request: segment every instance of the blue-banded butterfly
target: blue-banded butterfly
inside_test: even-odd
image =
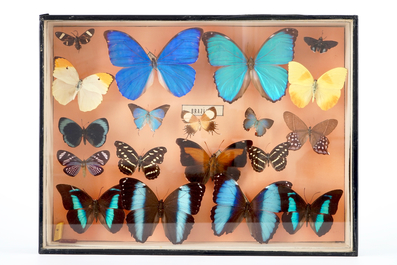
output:
[[[266,129],[270,129],[272,126],[274,122],[273,120],[264,118],[258,120],[255,113],[252,109],[253,108],[247,108],[246,112],[245,113],[245,119],[243,122],[243,126],[246,131],[249,131],[252,127],[256,129],[255,135],[259,137],[263,136],[266,132]]]
[[[63,150],[59,150],[57,153],[57,158],[60,164],[66,167],[62,170],[69,176],[74,177],[79,173],[80,169],[82,169],[82,173],[84,178],[86,175],[86,168],[92,175],[97,176],[103,173],[104,169],[102,167],[108,162],[110,155],[109,151],[105,150],[97,152],[91,156],[86,160],[82,160],[73,154],[67,151]]]
[[[59,130],[63,136],[63,139],[66,144],[71,147],[76,147],[80,144],[82,139],[85,146],[87,140],[91,145],[98,148],[102,146],[106,141],[106,136],[109,130],[109,126],[108,122],[106,118],[101,118],[94,121],[85,128],[80,126],[73,120],[63,117],[59,121],[58,126]]]
[[[321,36],[319,39],[315,39],[311,37],[304,37],[304,41],[305,41],[307,45],[309,45],[311,50],[314,52],[318,51],[319,53],[323,53],[336,46],[337,46],[338,42],[329,40],[330,41],[325,41]]]
[[[137,127],[138,130],[140,130],[145,126],[143,125],[148,124],[151,130],[154,132],[162,125],[162,122],[167,112],[170,107],[170,105],[163,105],[154,109],[154,110],[150,111],[150,112],[142,108],[135,104],[131,103],[127,105],[129,107],[134,118],[134,122]]]
[[[224,34],[216,32],[205,32],[202,38],[207,52],[210,65],[220,67],[214,74],[214,80],[220,97],[226,102],[231,103],[240,98],[248,87],[251,81],[259,92],[261,96],[272,102],[278,101],[284,96],[288,81],[288,74],[286,70],[279,65],[287,64],[293,59],[295,42],[298,34],[298,30],[291,28],[286,28],[278,31],[271,35],[264,43],[255,57],[248,58],[233,40]]]
[[[108,46],[110,62],[117,67],[124,67],[116,75],[116,81],[121,94],[128,99],[134,100],[140,97],[153,82],[154,78],[154,74],[153,70],[157,70],[159,81],[163,87],[177,97],[185,96],[191,90],[194,84],[196,72],[190,65],[197,61],[199,52],[199,44],[203,30],[199,28],[191,28],[182,31],[175,35],[163,49],[157,57],[151,52],[147,54],[138,42],[126,33],[112,30],[104,33]]]
[[[52,84],[52,92],[54,97],[61,105],[65,105],[75,99],[78,94],[78,101],[79,109],[84,112],[93,110],[97,108],[103,99],[102,95],[106,94],[114,79],[113,75],[106,73],[99,73],[93,74],[81,80],[76,69],[69,61],[64,58],[59,57],[55,57],[53,75],[55,79]]]
[[[328,148],[329,144],[329,140],[326,136],[330,134],[336,127],[339,122],[335,119],[329,119],[321,122],[317,124],[313,127],[309,127],[299,118],[294,114],[290,112],[286,111],[283,116],[286,124],[292,132],[287,135],[287,141],[291,143],[289,150],[299,150],[305,142],[309,139],[313,149],[316,153],[325,155],[329,155]]]
[[[214,120],[217,116],[217,112],[215,107],[210,107],[212,108],[207,109],[200,118],[188,111],[182,111],[181,114],[182,121],[186,124],[184,128],[185,133],[187,137],[192,136],[198,131],[202,129],[212,134],[214,131],[216,134],[217,125]]]
[[[178,138],[176,142],[180,148],[181,152],[180,160],[182,165],[186,167],[185,172],[186,178],[191,182],[197,182],[205,184],[217,174],[224,173],[233,179],[238,180],[240,176],[240,171],[236,168],[245,166],[247,161],[247,149],[252,146],[252,140],[245,140],[233,143],[224,150],[222,151],[219,150],[210,156],[201,146],[194,142],[186,139]]]
[[[194,224],[194,217],[199,211],[205,190],[205,185],[198,183],[190,183],[182,186],[171,192],[165,200],[158,200],[153,191],[145,183],[133,178],[122,178],[120,182],[124,210],[130,210],[126,217],[127,225],[131,234],[137,242],[144,243],[153,233],[160,219],[161,219],[166,237],[174,244],[180,244],[187,239]]]
[[[157,165],[163,163],[164,156],[167,151],[166,147],[156,147],[151,149],[142,156],[139,156],[133,148],[129,145],[125,143],[117,140],[114,144],[117,150],[117,157],[120,159],[118,163],[119,170],[124,174],[131,175],[135,172],[137,167],[139,172],[141,168],[147,179],[154,179],[158,177],[160,173],[160,167]]]
[[[120,193],[120,186],[118,185],[114,186],[105,192],[98,200],[94,200],[84,191],[74,186],[65,184],[58,184],[56,187],[61,195],[64,208],[68,210],[67,217],[69,224],[74,231],[80,234],[85,232],[92,223],[94,219],[102,224],[106,229],[112,233],[118,232],[121,228],[124,222],[125,214],[122,205]]]
[[[273,236],[278,227],[280,221],[276,213],[286,210],[287,205],[287,201],[282,198],[280,191],[280,187],[291,187],[292,183],[285,181],[275,182],[261,190],[250,202],[244,194],[236,181],[221,174],[214,176],[214,185],[213,200],[216,205],[212,208],[211,212],[212,228],[216,236],[220,236],[224,234],[232,233],[245,217],[250,232],[253,238],[260,243],[267,243]]]
[[[339,189],[330,191],[320,196],[311,204],[305,202],[303,198],[290,188],[285,188],[282,193],[285,194],[288,200],[288,209],[283,213],[282,218],[283,226],[288,233],[294,234],[302,227],[303,223],[309,224],[313,231],[320,237],[327,233],[331,229],[333,222],[333,216],[337,211],[339,201],[343,193],[343,191]]]
[[[79,50],[81,49],[82,45],[89,43],[95,32],[96,31],[92,28],[85,31],[82,35],[78,36],[77,30],[75,35],[72,31],[72,36],[63,32],[55,32],[55,36],[60,40],[62,41],[64,45],[68,46],[72,46],[74,44],[76,49]]]
[[[255,146],[248,148],[248,154],[250,161],[251,159],[251,164],[253,168],[256,172],[262,172],[270,163],[276,171],[281,171],[286,168],[287,162],[286,158],[289,153],[289,148],[291,144],[288,142],[283,142],[275,147],[270,153],[266,153],[261,149]]]

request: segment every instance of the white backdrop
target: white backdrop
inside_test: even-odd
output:
[[[74,263],[107,264],[127,263],[132,264],[209,264],[221,262],[225,264],[288,264],[397,264],[396,243],[397,236],[396,205],[396,182],[394,140],[397,127],[395,121],[397,88],[394,79],[396,75],[396,47],[397,43],[395,13],[390,1],[382,0],[373,2],[336,0],[329,1],[288,0],[271,2],[249,0],[224,2],[211,0],[189,1],[156,0],[139,2],[135,1],[105,1],[101,0],[86,2],[73,0],[59,1],[48,1],[15,1],[3,3],[1,22],[1,45],[2,81],[0,101],[1,115],[1,143],[0,242],[0,264],[70,264]],[[124,14],[133,15],[156,14],[170,15],[235,14],[294,14],[317,15],[359,15],[359,232],[359,258],[281,257],[144,256],[96,256],[38,255],[38,217],[39,197],[38,193],[39,135],[39,15],[44,13],[72,15],[95,14]]]

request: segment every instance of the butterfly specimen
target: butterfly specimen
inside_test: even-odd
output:
[[[288,80],[290,84],[289,89],[289,93],[292,101],[297,107],[302,108],[306,106],[311,101],[313,102],[315,98],[318,105],[322,110],[327,110],[336,105],[341,95],[341,89],[343,88],[347,73],[347,69],[342,67],[333,68],[322,75],[318,80],[314,80],[313,76],[308,70],[308,69],[298,62],[290,62],[288,65],[289,73]]]
[[[177,97],[185,96],[191,90],[194,84],[196,71],[188,64],[192,64],[197,61],[199,52],[199,44],[202,32],[201,28],[190,28],[180,32],[170,40],[157,57],[151,51],[147,54],[138,42],[126,33],[118,31],[105,31],[104,36],[108,45],[109,55],[112,65],[119,67],[123,67],[116,75],[116,81],[121,94],[128,99],[134,100],[140,97],[153,82],[154,78],[154,74],[153,69],[157,70],[159,81],[163,87]]]
[[[215,235],[220,236],[224,234],[232,233],[245,217],[250,232],[253,238],[260,243],[267,243],[273,236],[278,227],[280,220],[276,213],[284,211],[287,206],[287,201],[281,199],[280,192],[280,187],[289,187],[293,185],[290,182],[282,181],[271,184],[259,192],[251,202],[247,198],[236,181],[221,174],[214,176],[214,185],[213,200],[216,205],[212,208],[211,212],[212,228]]]
[[[94,200],[84,191],[74,186],[63,184],[56,185],[56,187],[62,197],[63,205],[66,210],[68,210],[67,217],[69,224],[74,231],[80,234],[85,232],[92,223],[94,219],[98,222],[98,219],[105,228],[112,233],[118,232],[121,228],[124,222],[125,214],[122,205],[120,193],[120,186],[118,185],[114,186],[105,192],[98,200]]]
[[[52,87],[53,96],[61,105],[65,105],[72,101],[78,94],[78,101],[79,109],[84,112],[96,109],[103,99],[103,95],[107,93],[109,87],[115,78],[112,75],[107,73],[99,73],[91,75],[83,79],[80,78],[75,68],[69,61],[64,58],[59,57],[55,57],[53,77],[56,78],[53,82]]]
[[[253,168],[256,172],[262,172],[265,168],[267,164],[268,167],[270,163],[276,171],[282,171],[286,167],[287,163],[286,157],[287,157],[289,152],[288,150],[291,144],[288,142],[284,142],[275,147],[270,153],[266,153],[261,149],[255,146],[248,148],[248,154],[250,161],[251,159],[251,164]]]
[[[63,139],[66,144],[71,147],[76,147],[80,145],[82,139],[85,146],[87,140],[91,145],[98,148],[102,146],[106,141],[106,136],[109,130],[109,126],[108,122],[106,118],[101,118],[94,121],[85,128],[80,126],[72,120],[61,116],[58,126],[59,130],[63,136]]]
[[[304,143],[309,139],[313,149],[316,153],[325,155],[329,155],[328,148],[329,140],[326,136],[330,134],[336,127],[339,122],[335,119],[329,119],[321,122],[316,125],[312,128],[307,126],[303,121],[294,114],[290,112],[286,111],[283,116],[286,124],[292,132],[287,135],[287,141],[291,143],[289,150],[299,150]]]
[[[187,135],[187,137],[194,135],[197,131],[201,130],[201,128],[210,133],[216,132],[216,129],[217,125],[214,120],[217,116],[217,112],[215,107],[211,107],[205,111],[203,115],[199,118],[190,112],[185,110],[181,112],[181,117],[183,122],[186,123],[184,130]]]
[[[285,28],[271,35],[263,44],[255,58],[248,58],[238,46],[237,44],[224,34],[216,32],[208,32],[204,33],[202,38],[207,52],[210,65],[220,67],[214,74],[214,80],[220,97],[226,102],[231,103],[240,98],[243,94],[251,81],[259,92],[261,96],[273,102],[280,100],[285,94],[288,78],[288,74],[286,70],[280,66],[289,62],[293,59],[295,41],[298,34],[297,29]]]
[[[120,158],[118,165],[119,169],[122,173],[128,175],[132,175],[135,171],[137,167],[139,172],[141,168],[147,179],[154,179],[158,177],[160,173],[160,169],[158,165],[163,162],[164,156],[167,151],[166,147],[156,147],[150,150],[143,156],[139,156],[133,148],[129,145],[121,141],[117,141],[114,143],[117,149],[117,157]]]
[[[83,161],[73,154],[67,151],[63,150],[59,150],[57,153],[57,158],[60,164],[66,167],[62,170],[69,176],[74,177],[79,173],[80,169],[82,169],[83,177],[87,176],[86,175],[86,168],[92,175],[97,176],[103,173],[104,169],[102,167],[108,162],[110,155],[109,151],[106,150],[97,152],[91,156],[86,160]]]
[[[170,105],[163,105],[151,111],[150,112],[142,108],[137,105],[131,103],[127,105],[129,107],[134,118],[134,121],[136,125],[138,130],[140,130],[143,128],[145,124],[148,124],[151,130],[154,132],[162,125],[162,122],[167,112],[170,107]]]
[[[90,29],[86,31],[82,34],[83,35],[78,36],[78,33],[74,34],[72,31],[73,36],[70,35],[63,32],[55,32],[55,36],[60,40],[62,41],[64,45],[68,46],[72,46],[74,43],[76,50],[80,50],[82,46],[80,45],[84,45],[90,42],[91,37],[94,35],[95,30],[94,29]]]
[[[194,216],[198,213],[205,190],[205,185],[198,183],[190,183],[182,186],[173,191],[165,200],[158,200],[153,191],[145,184],[137,179],[129,178],[122,178],[120,183],[124,209],[132,211],[126,216],[127,225],[131,234],[137,242],[144,243],[153,233],[160,219],[162,222],[166,237],[174,244],[181,244],[189,235],[194,223]]]
[[[310,37],[304,37],[304,41],[309,45],[311,50],[314,52],[318,51],[319,53],[323,53],[336,46],[337,46],[338,42],[334,41],[325,41],[321,36],[319,39],[315,39]]]
[[[320,237],[327,233],[331,229],[333,222],[333,216],[337,211],[338,207],[338,203],[343,193],[343,191],[339,189],[330,191],[320,196],[311,204],[307,204],[299,194],[289,188],[285,188],[284,192],[287,196],[289,202],[288,209],[283,213],[282,218],[283,225],[286,231],[291,234],[295,234],[302,226],[304,222],[309,223],[314,232]]]
[[[253,126],[256,130],[255,135],[259,137],[263,136],[266,132],[266,129],[270,129],[274,122],[273,120],[269,119],[262,119],[258,120],[255,113],[251,108],[247,108],[246,112],[245,113],[245,119],[243,122],[243,126],[246,131],[249,131]]]
[[[180,148],[181,152],[180,160],[182,165],[186,167],[185,172],[186,178],[191,182],[197,182],[206,184],[209,179],[220,173],[227,173],[227,176],[237,180],[239,179],[240,171],[236,168],[240,167],[244,167],[247,161],[247,148],[252,146],[252,140],[245,140],[231,144],[226,149],[221,152],[220,150],[210,156],[204,150],[201,146],[194,142],[186,139],[178,138],[176,141]]]

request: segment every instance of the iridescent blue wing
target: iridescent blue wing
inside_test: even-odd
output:
[[[188,64],[192,64],[197,61],[199,53],[199,44],[203,30],[199,28],[192,28],[180,32],[174,37],[170,41],[162,50],[157,60],[157,69],[159,73],[159,80],[163,87],[170,91],[175,96],[180,97],[190,92],[194,84],[196,71]]]
[[[214,32],[207,32],[203,34],[202,39],[206,48],[209,63],[213,66],[222,67],[215,72],[214,79],[219,95],[224,101],[231,103],[241,97],[249,85],[250,79],[247,63],[248,61],[246,57],[239,47],[228,37],[222,33]]]
[[[288,202],[288,207],[285,211],[282,216],[282,220],[283,226],[286,231],[291,234],[295,234],[302,226],[306,219],[306,209],[307,205],[301,196],[294,191],[290,189],[286,189],[284,193]]]
[[[149,113],[148,111],[142,108],[135,104],[131,103],[127,105],[129,107],[134,118],[134,121],[136,125],[138,130],[141,130],[146,123],[149,123],[149,117],[150,119]]]
[[[127,34],[123,32],[110,30],[112,31],[105,31],[104,36],[108,44],[109,56],[112,64],[119,67],[125,67],[116,74],[116,81],[121,94],[128,99],[134,100],[140,97],[151,84],[153,80],[152,73],[153,68],[151,60],[137,41]]]
[[[255,135],[259,137],[264,135],[266,131],[266,129],[270,129],[274,122],[273,120],[269,119],[263,119],[257,120],[257,118],[254,112],[251,108],[248,108],[245,113],[246,118],[243,123],[243,126],[246,131],[249,131],[253,126],[256,130],[256,131]]]
[[[121,228],[124,222],[125,215],[122,204],[121,189],[119,185],[115,185],[104,193],[97,201],[98,206],[98,212],[96,216],[106,229],[112,233],[118,232]]]
[[[170,107],[170,105],[163,105],[151,111],[149,114],[150,117],[148,122],[150,127],[153,132],[159,128],[162,124],[162,122],[167,112]]]
[[[276,32],[266,40],[260,49],[256,57],[252,79],[254,85],[263,97],[273,102],[280,100],[285,94],[288,81],[288,74],[286,70],[279,65],[287,64],[293,59],[294,53],[294,47],[298,32],[296,29],[286,28]]]

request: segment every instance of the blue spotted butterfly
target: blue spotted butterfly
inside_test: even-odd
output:
[[[265,119],[265,118],[258,120],[255,113],[251,108],[247,108],[246,112],[245,113],[245,119],[243,122],[243,126],[246,131],[249,131],[253,126],[256,130],[255,135],[259,137],[263,136],[266,132],[266,129],[270,129],[274,122],[273,120],[269,119]]]
[[[128,108],[129,107],[134,118],[134,121],[136,125],[138,130],[140,130],[143,128],[145,124],[148,124],[151,130],[154,132],[162,125],[162,121],[164,118],[167,112],[170,107],[170,105],[163,105],[151,111],[150,112],[132,103],[128,104]]]
[[[191,28],[180,32],[170,40],[157,57],[151,51],[147,54],[138,42],[126,33],[118,31],[107,31],[103,34],[108,44],[109,56],[112,64],[118,67],[124,67],[116,75],[116,80],[119,90],[123,96],[129,99],[134,100],[140,97],[152,84],[154,79],[153,70],[157,69],[159,81],[163,87],[177,97],[185,96],[191,90],[194,84],[196,72],[189,64],[193,64],[197,61],[199,52],[199,43],[203,31],[199,28]]]
[[[174,244],[181,244],[189,235],[194,223],[193,215],[197,214],[200,208],[202,199],[205,191],[205,185],[198,183],[190,183],[182,186],[175,190],[164,200],[158,200],[153,191],[145,183],[133,178],[122,178],[120,183],[124,209],[132,211],[126,216],[127,225],[131,234],[137,242],[144,243],[153,233],[160,219],[162,220],[164,230],[167,238]]]
[[[320,196],[311,204],[305,202],[302,197],[292,190],[287,188],[285,193],[289,203],[287,211],[283,213],[282,218],[283,226],[288,233],[295,234],[302,226],[304,222],[309,223],[313,231],[320,237],[327,233],[331,229],[333,222],[333,216],[337,211],[339,201],[343,193],[343,191],[339,189],[330,191]]]
[[[216,32],[208,32],[204,33],[202,39],[206,48],[209,62],[212,66],[221,67],[214,73],[214,80],[220,97],[226,102],[231,103],[240,98],[248,87],[251,80],[256,88],[262,96],[272,102],[280,100],[285,94],[288,81],[288,74],[286,70],[280,66],[289,63],[293,58],[295,41],[299,32],[292,28],[285,28],[274,33],[263,44],[255,58],[248,58],[242,51],[237,44],[224,34]]]
[[[118,232],[121,228],[124,222],[125,214],[122,205],[119,185],[114,186],[105,192],[98,200],[94,200],[84,191],[71,185],[63,184],[58,184],[56,187],[62,197],[63,205],[66,210],[68,210],[67,217],[69,224],[74,231],[80,234],[85,232],[93,222],[93,220],[100,221],[105,228],[112,233]]]
[[[275,214],[285,210],[287,206],[287,201],[282,199],[279,191],[281,187],[292,187],[291,183],[286,181],[282,181],[271,184],[265,188],[250,202],[244,194],[236,181],[226,177],[223,173],[214,177],[214,187],[213,200],[217,205],[212,208],[211,212],[212,228],[215,235],[220,236],[225,233],[232,233],[245,216],[250,233],[255,240],[260,243],[267,243],[273,236],[280,222],[279,217]]]

